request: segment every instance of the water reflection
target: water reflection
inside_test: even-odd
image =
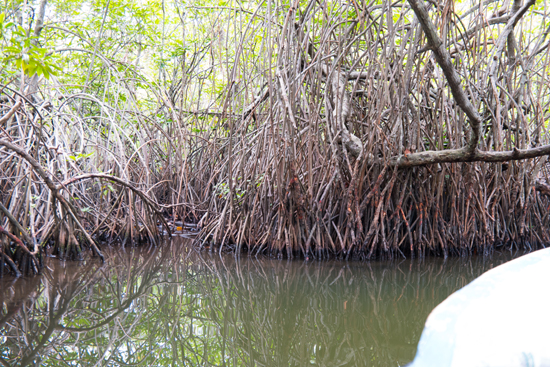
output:
[[[357,263],[333,262],[315,262],[311,263],[212,256],[187,250],[183,242],[174,242],[157,249],[135,249],[128,252],[113,251],[102,268],[96,263],[66,263],[50,260],[43,276],[30,279],[0,280],[0,364],[7,366],[45,365],[152,366],[400,366],[413,359],[426,317],[438,303],[488,269],[505,261],[507,257],[418,261]]]

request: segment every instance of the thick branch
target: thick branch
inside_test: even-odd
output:
[[[434,54],[436,60],[442,69],[451,90],[453,96],[457,103],[466,114],[470,121],[472,132],[466,149],[468,153],[473,154],[477,146],[480,136],[482,119],[475,107],[472,104],[461,86],[460,77],[456,71],[452,63],[451,57],[438,35],[437,29],[430,19],[428,12],[422,0],[409,0],[409,3],[413,9],[426,35],[428,41],[428,45]]]
[[[47,0],[41,0],[38,6],[38,10],[36,14],[36,22],[34,31],[34,35],[35,37],[39,37],[44,25],[44,21],[46,5],[47,5]]]
[[[419,166],[430,164],[443,163],[470,162],[482,161],[483,162],[502,162],[534,158],[546,155],[550,155],[550,145],[543,146],[529,149],[515,149],[511,151],[504,151],[500,152],[492,151],[484,151],[476,150],[472,153],[466,148],[437,151],[428,151],[416,153],[398,157],[393,157],[390,161],[390,165],[394,166],[396,165],[400,168]]]
[[[17,110],[21,107],[22,103],[22,101],[23,100],[19,99],[18,100],[14,106],[3,116],[0,119],[0,124],[3,124],[9,120]]]
[[[332,70],[332,75],[327,66],[323,66],[322,70],[326,77],[331,75],[331,85],[334,102],[336,124],[341,134],[340,138],[342,143],[350,154],[355,157],[361,156],[363,149],[361,139],[350,132],[347,126],[348,118],[351,113],[351,98],[345,88],[346,80],[342,75],[335,70]]]
[[[322,74],[327,80],[327,84],[330,82],[333,95],[333,100],[335,111],[335,117],[337,129],[340,133],[339,139],[346,149],[348,153],[355,157],[361,157],[364,149],[361,139],[352,133],[347,126],[347,119],[351,112],[351,97],[345,88],[347,80],[365,78],[365,73],[359,72],[352,72],[346,75],[346,73],[341,73],[336,70],[332,70],[324,63],[320,65]],[[315,59],[313,48],[311,47],[307,49],[311,58]]]

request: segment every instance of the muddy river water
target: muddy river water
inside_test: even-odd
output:
[[[413,360],[426,317],[437,304],[484,272],[512,258],[509,252],[488,257],[360,262],[284,260],[213,254],[191,250],[186,240],[176,239],[159,248],[107,249],[107,262],[102,265],[96,260],[69,263],[48,257],[43,276],[17,279],[5,276],[0,282],[0,366],[310,366],[401,366]]]

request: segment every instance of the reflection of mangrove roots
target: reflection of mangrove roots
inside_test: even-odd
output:
[[[145,362],[137,353],[125,354],[125,346],[143,343],[145,349],[150,343],[135,334],[148,329],[147,323],[159,316],[166,319],[155,319],[168,322],[177,318],[168,316],[170,312],[177,313],[179,308],[161,309],[162,305],[175,300],[163,289],[165,282],[161,279],[176,267],[180,267],[181,274],[186,274],[186,265],[180,262],[184,248],[166,246],[162,250],[139,248],[131,251],[114,253],[112,258],[106,260],[108,266],[98,267],[92,262],[86,262],[68,272],[59,262],[45,268],[43,277],[35,277],[24,282],[18,281],[0,289],[0,329],[6,338],[2,345],[2,361],[11,365],[25,366],[46,364],[65,359],[68,349],[82,352],[81,364],[93,364],[107,361],[104,350],[119,360],[137,358],[135,365],[158,365],[153,357]],[[153,286],[163,292],[160,302],[153,307],[139,307],[160,300],[149,297]],[[169,287],[178,287],[176,283],[170,282]],[[111,345],[105,349],[105,341]],[[34,303],[39,296],[42,301]],[[162,331],[168,333],[171,328]]]
[[[279,366],[306,366],[314,356],[316,365],[326,367],[338,365],[364,365],[365,359],[376,355],[376,366],[396,366],[412,358],[426,318],[430,311],[447,296],[499,262],[498,257],[488,261],[481,257],[448,261],[409,261],[357,265],[335,262],[286,262],[231,256],[219,256],[186,249],[187,243],[178,240],[152,251],[142,247],[127,252],[116,251],[101,269],[88,262],[68,273],[59,265],[45,268],[43,277],[31,279],[29,284],[19,281],[0,290],[0,326],[4,340],[1,356],[11,365],[54,365],[73,353],[82,356],[81,364],[92,365],[116,361],[118,365],[158,365],[160,356],[165,364],[209,366],[229,355],[237,357],[238,365]],[[18,293],[30,300],[21,302],[9,296]],[[141,353],[126,353],[130,348]]]

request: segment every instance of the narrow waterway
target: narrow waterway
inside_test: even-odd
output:
[[[359,262],[311,262],[224,256],[190,250],[185,240],[177,239],[158,248],[144,248],[107,251],[108,259],[102,267],[97,261],[63,262],[49,257],[43,276],[25,279],[0,278],[0,364],[7,366],[257,366],[400,366],[412,361],[427,316],[437,304],[487,270],[512,258],[509,253],[489,257]]]

